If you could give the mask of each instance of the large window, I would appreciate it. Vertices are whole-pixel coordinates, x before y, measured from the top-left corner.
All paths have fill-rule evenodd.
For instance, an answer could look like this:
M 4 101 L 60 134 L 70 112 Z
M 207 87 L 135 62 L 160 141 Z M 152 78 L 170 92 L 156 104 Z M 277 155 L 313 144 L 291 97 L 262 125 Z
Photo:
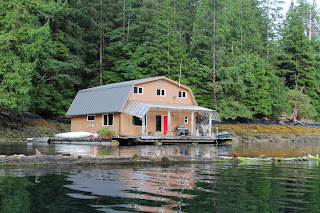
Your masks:
M 178 96 L 180 98 L 186 98 L 187 96 L 186 91 L 179 91 Z
M 165 91 L 167 90 L 163 89 L 157 89 L 157 96 L 165 96 Z
M 143 94 L 143 87 L 139 87 L 135 86 L 134 89 L 134 94 Z
M 87 121 L 95 121 L 95 115 L 87 115 Z
M 138 118 L 140 117 L 132 116 L 132 125 L 135 126 L 142 126 L 142 119 Z M 147 117 L 145 114 L 145 126 L 147 126 Z
M 114 118 L 114 114 L 103 114 L 103 119 L 102 123 L 103 121 L 103 126 L 113 126 Z

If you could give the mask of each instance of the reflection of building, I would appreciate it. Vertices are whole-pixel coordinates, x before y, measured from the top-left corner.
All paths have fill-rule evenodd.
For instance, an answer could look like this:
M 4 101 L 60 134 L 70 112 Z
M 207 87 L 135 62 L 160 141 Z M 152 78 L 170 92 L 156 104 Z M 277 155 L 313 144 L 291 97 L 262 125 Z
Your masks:
M 137 193 L 126 193 L 125 195 L 128 197 L 138 199 L 144 199 L 169 203 L 170 204 L 160 207 L 155 207 L 136 205 L 131 205 L 131 207 L 136 209 L 140 211 L 149 212 L 178 212 L 172 208 L 178 207 L 178 208 L 184 205 L 183 201 L 185 198 L 189 199 L 193 196 L 183 192 L 187 189 L 189 190 L 193 189 L 196 181 L 195 169 L 191 167 L 180 169 L 182 168 L 169 167 L 171 168 L 151 168 L 146 171 L 142 170 L 138 171 L 134 171 L 126 170 L 123 171 L 126 175 L 120 179 L 126 182 L 127 184 L 121 187 L 127 190 L 133 190 Z M 174 200 L 169 197 L 178 197 L 179 201 Z
M 144 146 L 124 147 L 120 147 L 120 150 L 121 156 L 131 156 L 135 155 L 142 156 L 156 156 L 161 154 L 168 155 L 179 155 L 196 158 L 199 157 L 212 157 L 213 153 L 215 155 L 223 155 L 228 154 L 229 146 L 217 146 L 210 144 L 193 145 L 187 144 L 183 144 L 185 145 L 174 145 L 152 146 Z M 165 153 L 160 153 L 163 152 Z
M 102 196 L 108 196 L 120 198 L 132 198 L 132 202 L 130 204 L 126 204 L 127 207 L 146 212 L 178 212 L 171 209 L 178 208 L 184 205 L 184 198 L 189 199 L 193 196 L 184 192 L 184 190 L 192 190 L 196 181 L 196 170 L 191 166 L 189 167 L 151 168 L 141 169 L 135 171 L 131 169 L 96 170 L 70 174 L 68 178 L 71 184 L 65 186 L 76 191 L 68 194 L 68 195 L 76 199 L 96 199 Z M 143 205 L 143 200 L 168 203 L 168 205 L 155 207 Z M 97 202 L 97 205 L 104 207 L 102 203 Z

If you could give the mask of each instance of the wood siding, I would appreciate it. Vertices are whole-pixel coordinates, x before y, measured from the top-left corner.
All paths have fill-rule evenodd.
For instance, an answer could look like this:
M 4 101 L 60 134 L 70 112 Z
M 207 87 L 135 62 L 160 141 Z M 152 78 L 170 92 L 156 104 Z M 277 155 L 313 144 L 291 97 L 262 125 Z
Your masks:
M 135 85 L 143 88 L 143 94 L 134 94 L 132 90 L 129 96 L 128 100 L 139 101 L 160 102 L 160 103 L 181 104 L 186 104 L 195 105 L 195 103 L 191 90 L 187 89 L 183 86 L 184 87 L 180 87 L 176 84 L 162 79 L 158 84 L 158 80 L 154 81 L 137 84 Z M 157 89 L 165 89 L 166 91 L 166 95 L 164 96 L 157 96 Z M 179 91 L 184 91 L 188 94 L 186 98 L 182 98 L 178 97 L 178 95 Z M 164 80 L 164 85 L 163 83 Z
M 95 121 L 87 121 L 87 115 L 73 116 L 71 118 L 71 131 L 74 132 L 79 131 L 83 131 L 92 133 L 96 133 L 96 131 L 100 129 L 107 128 L 112 131 L 113 131 L 117 134 L 119 134 L 119 114 L 114 114 L 114 121 L 112 126 L 103 126 L 102 123 L 102 114 L 96 114 L 95 117 Z M 90 127 L 91 124 L 93 124 L 93 127 Z

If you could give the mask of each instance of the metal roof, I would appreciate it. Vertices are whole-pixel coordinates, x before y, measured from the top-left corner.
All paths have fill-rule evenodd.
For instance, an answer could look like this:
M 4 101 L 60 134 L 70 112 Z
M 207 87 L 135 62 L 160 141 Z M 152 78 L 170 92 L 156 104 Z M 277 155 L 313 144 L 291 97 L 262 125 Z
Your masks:
M 184 111 L 194 111 L 205 117 L 209 117 L 211 115 L 211 120 L 221 121 L 219 116 L 216 110 L 214 110 L 194 105 L 173 104 L 167 103 L 150 102 L 146 102 L 128 101 L 123 111 L 125 113 L 141 118 L 152 108 L 153 109 L 166 109 Z
M 82 115 L 92 114 L 109 113 L 120 112 L 122 109 L 131 91 L 134 84 L 141 81 L 149 80 L 158 78 L 160 77 L 151 77 L 153 78 L 148 78 L 117 83 L 110 84 L 102 86 L 80 90 L 77 94 L 70 107 L 66 114 L 67 116 Z

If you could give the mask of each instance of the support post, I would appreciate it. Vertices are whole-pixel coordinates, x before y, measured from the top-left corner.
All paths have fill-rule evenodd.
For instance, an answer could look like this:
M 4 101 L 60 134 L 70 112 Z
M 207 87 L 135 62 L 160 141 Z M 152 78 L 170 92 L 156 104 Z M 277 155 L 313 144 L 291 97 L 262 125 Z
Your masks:
M 142 120 L 142 135 L 145 135 L 145 115 L 141 118 Z
M 212 120 L 212 113 L 210 113 L 209 116 L 209 136 L 211 136 Z
M 191 116 L 191 136 L 194 136 L 194 111 L 192 111 Z
M 167 135 L 170 136 L 171 136 L 171 112 L 169 108 L 168 113 L 168 126 Z

